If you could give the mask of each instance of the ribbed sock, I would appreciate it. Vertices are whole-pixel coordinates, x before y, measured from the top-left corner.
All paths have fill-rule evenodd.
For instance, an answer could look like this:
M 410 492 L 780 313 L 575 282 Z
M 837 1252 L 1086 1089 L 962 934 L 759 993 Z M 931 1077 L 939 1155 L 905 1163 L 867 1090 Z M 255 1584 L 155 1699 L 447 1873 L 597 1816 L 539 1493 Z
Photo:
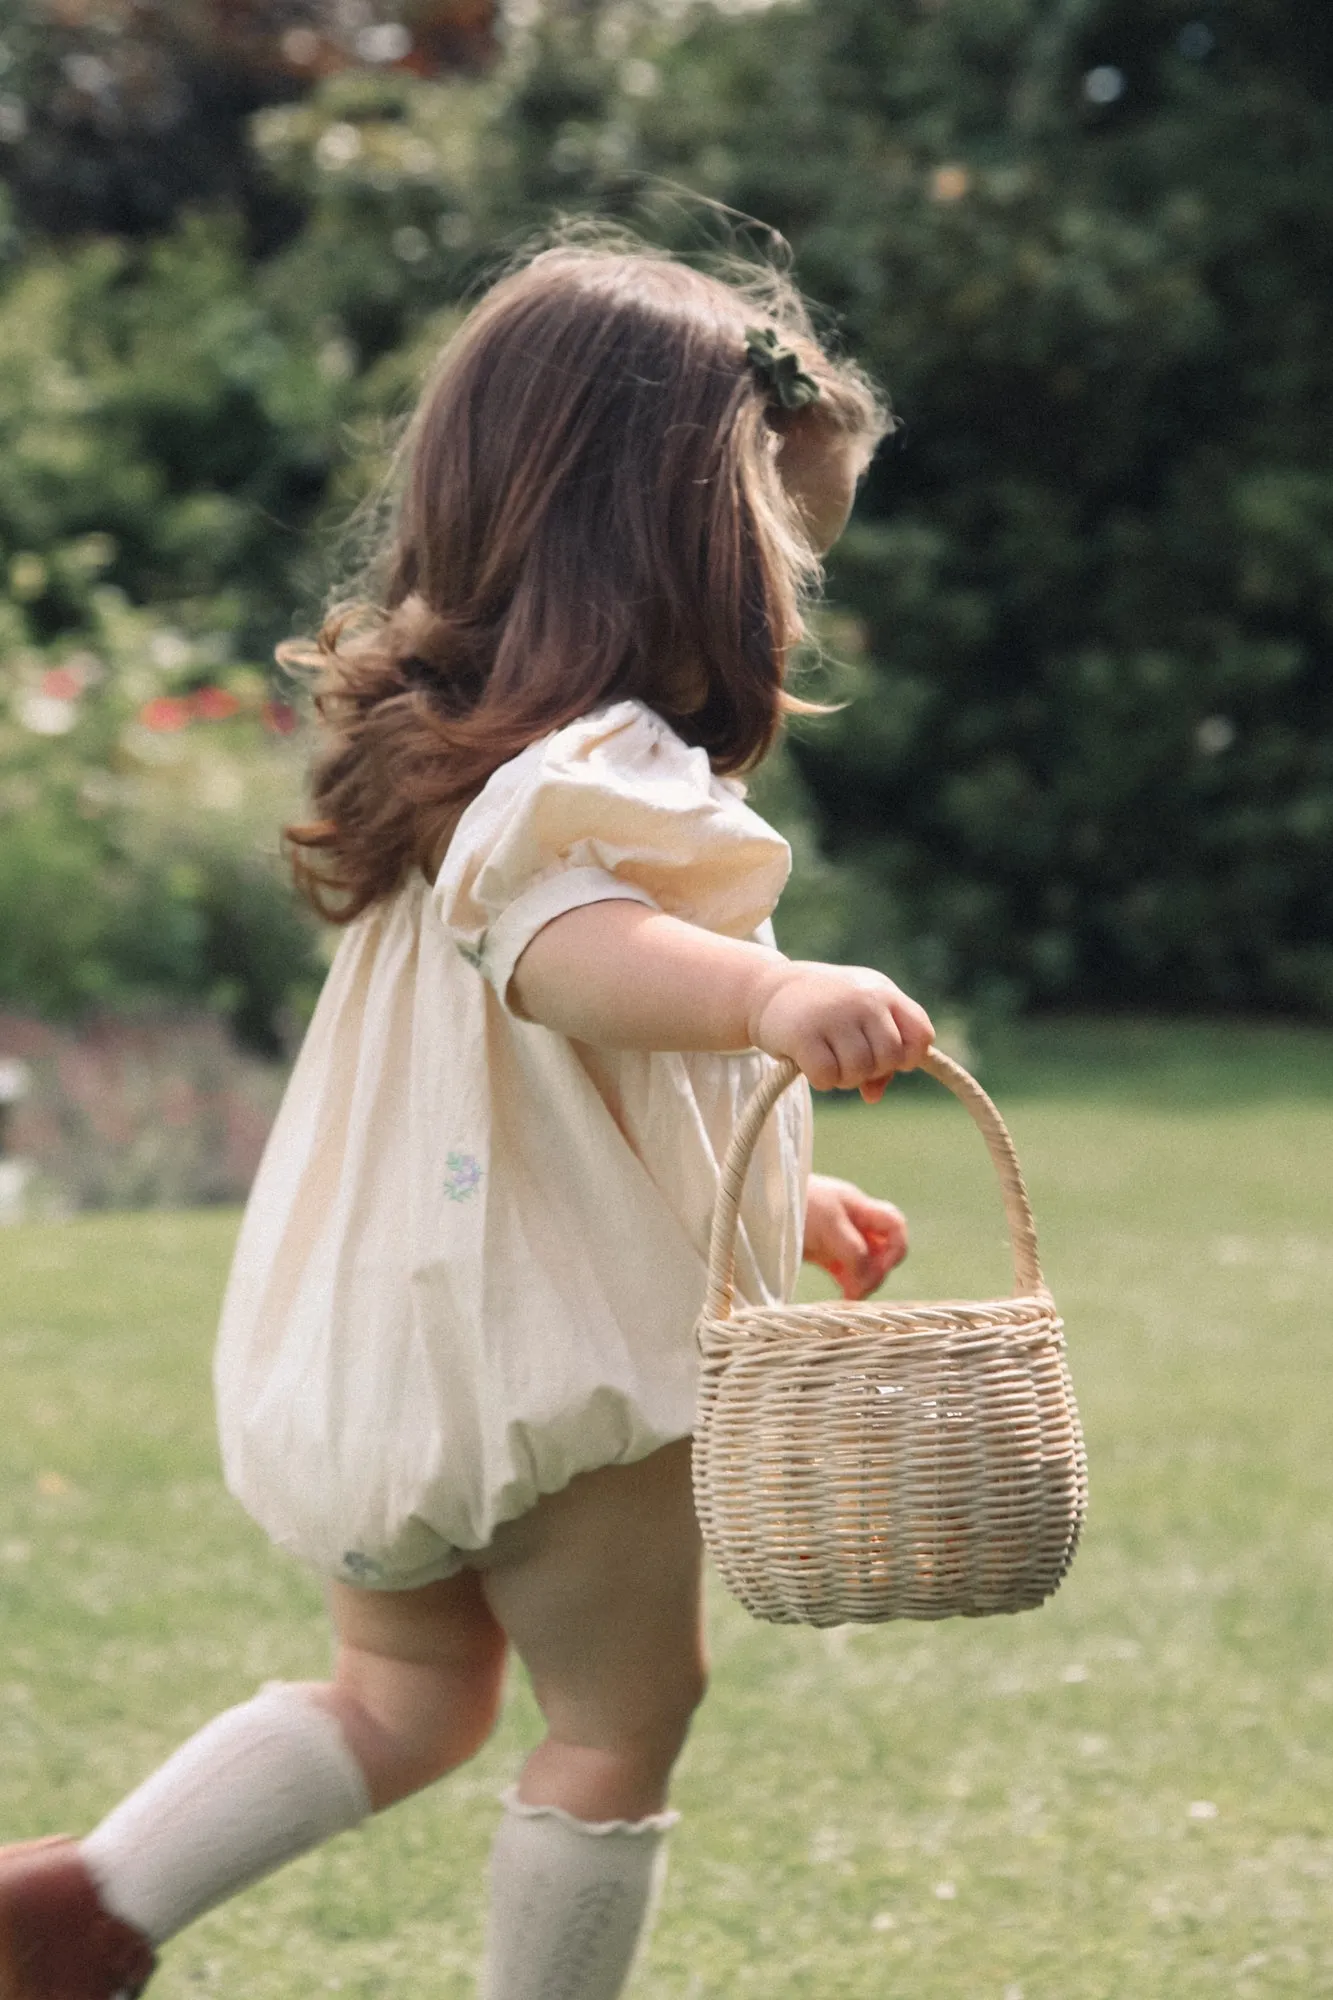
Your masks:
M 326 1839 L 359 1823 L 371 1810 L 364 1777 L 335 1719 L 293 1686 L 270 1682 L 253 1699 L 214 1718 L 112 1812 L 80 1846 L 107 1908 L 158 1945 L 213 1906 Z
M 492 1849 L 490 1913 L 481 2000 L 617 2000 L 629 1977 L 640 1942 L 647 1937 L 665 1871 L 664 1835 L 678 1815 L 665 1813 L 637 1822 L 584 1823 L 555 1807 L 529 1807 L 510 1792 L 505 1798 L 506 1813 Z

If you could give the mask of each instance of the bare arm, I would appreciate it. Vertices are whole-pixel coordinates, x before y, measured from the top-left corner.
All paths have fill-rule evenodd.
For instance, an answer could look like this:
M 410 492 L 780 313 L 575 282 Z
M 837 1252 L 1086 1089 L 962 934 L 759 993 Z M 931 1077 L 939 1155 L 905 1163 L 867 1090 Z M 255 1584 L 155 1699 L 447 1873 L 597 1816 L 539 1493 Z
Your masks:
M 871 970 L 792 961 L 761 945 L 726 938 L 632 902 L 611 900 L 569 910 L 542 929 L 519 958 L 510 996 L 524 1016 L 576 1039 L 598 1045 L 668 1050 L 738 1050 L 756 1046 L 775 1056 L 791 1056 L 818 1089 L 859 1087 L 873 1101 L 895 1069 L 915 1067 L 934 1035 L 928 1016 L 889 980 Z
M 575 1039 L 602 1045 L 656 1049 L 742 1050 L 752 1045 L 749 1020 L 755 997 L 788 969 L 788 960 L 762 946 L 720 936 L 630 901 L 609 900 L 571 910 L 542 928 L 519 959 L 509 994 L 524 1015 Z

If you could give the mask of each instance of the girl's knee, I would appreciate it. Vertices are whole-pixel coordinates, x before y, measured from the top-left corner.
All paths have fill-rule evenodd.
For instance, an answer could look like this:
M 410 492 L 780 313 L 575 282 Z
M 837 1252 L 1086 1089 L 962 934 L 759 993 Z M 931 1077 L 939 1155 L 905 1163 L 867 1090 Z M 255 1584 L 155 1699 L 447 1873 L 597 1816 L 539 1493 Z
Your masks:
M 706 1693 L 707 1675 L 701 1662 L 689 1668 L 680 1668 L 670 1681 L 656 1688 L 652 1694 L 624 1709 L 608 1737 L 626 1756 L 668 1771 L 685 1744 L 695 1714 Z
M 707 1668 L 702 1661 L 697 1661 L 681 1674 L 671 1693 L 665 1712 L 665 1720 L 668 1728 L 675 1728 L 682 1742 L 707 1692 L 708 1680 Z
M 439 1779 L 477 1753 L 491 1733 L 499 1712 L 503 1687 L 504 1645 L 500 1642 L 470 1647 L 464 1656 L 434 1665 L 392 1659 L 345 1645 L 340 1648 L 335 1679 L 326 1697 L 364 1771 L 377 1810 Z
M 498 1720 L 502 1702 L 504 1657 L 501 1651 L 489 1659 L 474 1663 L 467 1672 L 442 1678 L 435 1703 L 408 1718 L 406 1737 L 428 1771 L 427 1783 L 443 1775 L 478 1752 L 489 1738 Z
M 680 1754 L 688 1737 L 695 1715 L 704 1695 L 704 1687 L 701 1681 L 696 1690 L 692 1690 L 688 1699 L 683 1698 L 675 1707 L 664 1714 L 650 1738 L 664 1767 L 669 1768 Z
M 688 1701 L 682 1688 L 679 1699 L 596 1724 L 590 1718 L 552 1717 L 549 1735 L 527 1762 L 519 1793 L 530 1804 L 556 1804 L 580 1819 L 594 1822 L 617 1819 L 636 1821 L 665 1808 L 673 1770 L 682 1750 L 702 1688 Z
M 377 1699 L 374 1689 L 354 1693 L 335 1684 L 327 1699 L 363 1772 L 375 1811 L 379 1811 L 441 1779 L 476 1754 L 492 1731 L 499 1709 L 499 1683 L 483 1688 L 454 1687 L 452 1703 L 432 1711 Z

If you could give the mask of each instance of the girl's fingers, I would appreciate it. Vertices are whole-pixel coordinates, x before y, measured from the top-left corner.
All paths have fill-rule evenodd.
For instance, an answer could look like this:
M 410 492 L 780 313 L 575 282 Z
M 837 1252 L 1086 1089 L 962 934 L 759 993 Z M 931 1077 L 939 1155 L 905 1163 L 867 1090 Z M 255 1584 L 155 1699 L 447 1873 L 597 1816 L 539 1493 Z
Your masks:
M 868 1037 L 872 1053 L 872 1064 L 868 1077 L 861 1083 L 861 1093 L 866 1103 L 875 1104 L 881 1100 L 895 1071 L 902 1066 L 904 1051 L 902 1041 L 893 1024 L 880 1019 Z
M 840 1023 L 827 1034 L 827 1041 L 833 1055 L 835 1071 L 830 1087 L 855 1088 L 869 1073 L 868 1066 L 870 1055 L 868 1043 L 859 1023 L 849 1025 Z
M 871 1052 L 871 1069 L 868 1074 L 875 1080 L 882 1078 L 886 1082 L 903 1063 L 903 1040 L 892 1021 L 881 1017 L 867 1028 L 867 1043 Z
M 896 1267 L 908 1253 L 908 1233 L 906 1219 L 894 1204 L 877 1200 L 856 1190 L 847 1197 L 846 1207 L 849 1220 L 863 1238 L 867 1246 L 866 1273 L 867 1277 L 866 1292 L 875 1290 L 890 1270 Z
M 901 1040 L 902 1052 L 897 1066 L 906 1069 L 919 1067 L 934 1039 L 934 1027 L 927 1013 L 914 1002 L 902 995 L 894 1009 L 895 1024 Z
M 878 1102 L 890 1077 L 898 1070 L 918 1066 L 933 1038 L 933 1026 L 923 1010 L 885 982 L 885 991 L 864 988 L 840 995 L 836 1006 L 792 1021 L 796 1032 L 789 1041 L 780 1035 L 769 1052 L 793 1054 L 813 1088 L 821 1090 L 859 1088 L 869 1102 Z
M 905 1227 L 905 1220 L 901 1210 L 893 1203 L 869 1196 L 857 1190 L 847 1196 L 845 1204 L 851 1224 L 864 1236 L 878 1236 L 895 1232 Z
M 877 1284 L 906 1257 L 908 1248 L 907 1232 L 904 1224 L 902 1229 L 868 1239 L 870 1248 L 878 1266 Z
M 829 1232 L 827 1252 L 831 1262 L 836 1261 L 839 1266 L 855 1269 L 867 1256 L 869 1248 L 864 1236 L 853 1226 L 844 1209 L 835 1218 Z
M 830 1090 L 839 1087 L 841 1073 L 839 1056 L 835 1045 L 828 1037 L 820 1037 L 802 1055 L 797 1057 L 800 1066 L 813 1088 L 820 1090 Z
M 870 1236 L 859 1227 L 845 1207 L 838 1216 L 831 1236 L 828 1268 L 841 1287 L 845 1296 L 852 1299 L 864 1298 L 876 1289 L 892 1266 L 900 1260 L 901 1252 L 887 1235 Z
M 905 1234 L 902 1238 L 875 1238 L 868 1240 L 865 1255 L 854 1268 L 854 1285 L 848 1281 L 853 1274 L 840 1278 L 846 1296 L 858 1299 L 865 1298 L 878 1289 L 890 1271 L 898 1265 L 906 1254 Z
M 855 1301 L 864 1299 L 877 1289 L 895 1260 L 887 1259 L 871 1246 L 867 1246 L 865 1251 L 855 1262 L 831 1264 L 828 1269 L 841 1288 L 845 1298 Z
M 902 1044 L 890 1021 L 873 1017 L 852 1022 L 831 1037 L 839 1062 L 839 1085 L 843 1088 L 860 1088 L 869 1083 L 885 1081 L 901 1063 Z
M 875 1033 L 873 1026 L 862 1029 L 857 1073 L 854 1078 L 856 1086 L 861 1087 L 886 1075 L 892 1064 L 885 1061 L 884 1038 Z
M 804 1255 L 830 1272 L 848 1299 L 863 1299 L 873 1292 L 907 1252 L 907 1227 L 901 1212 L 892 1204 L 867 1195 L 852 1183 L 815 1175 L 811 1176 Z

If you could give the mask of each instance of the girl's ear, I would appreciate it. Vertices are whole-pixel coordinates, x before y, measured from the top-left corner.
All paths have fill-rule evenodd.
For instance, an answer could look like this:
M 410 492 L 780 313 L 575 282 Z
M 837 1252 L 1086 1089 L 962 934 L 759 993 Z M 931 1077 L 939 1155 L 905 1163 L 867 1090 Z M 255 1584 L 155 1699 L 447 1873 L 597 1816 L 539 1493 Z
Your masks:
M 833 546 L 846 526 L 855 498 L 857 483 L 867 463 L 864 441 L 836 429 L 817 414 L 803 412 L 780 431 L 778 472 L 802 519 L 813 548 L 822 556 Z

